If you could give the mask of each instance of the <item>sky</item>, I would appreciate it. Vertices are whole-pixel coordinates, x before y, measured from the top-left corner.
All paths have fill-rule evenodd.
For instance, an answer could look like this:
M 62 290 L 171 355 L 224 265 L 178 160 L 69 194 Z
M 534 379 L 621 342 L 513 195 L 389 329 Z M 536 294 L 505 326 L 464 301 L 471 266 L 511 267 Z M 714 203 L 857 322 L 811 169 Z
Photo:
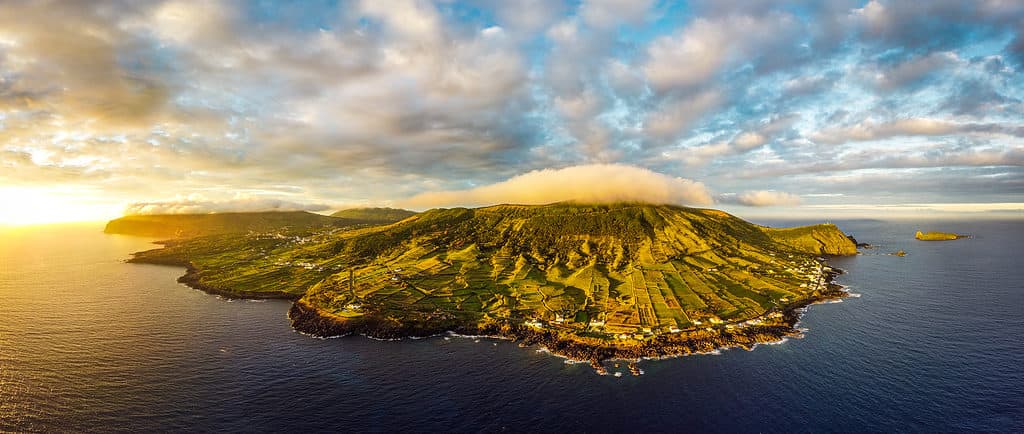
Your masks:
M 580 200 L 596 202 L 626 200 L 720 208 L 745 217 L 801 216 L 814 218 L 985 216 L 1024 217 L 1024 2 L 1014 0 L 854 1 L 713 0 L 685 2 L 643 0 L 521 1 L 55 1 L 0 1 L 0 224 L 107 219 L 126 213 L 170 213 L 301 209 L 319 212 L 354 206 L 439 207 Z

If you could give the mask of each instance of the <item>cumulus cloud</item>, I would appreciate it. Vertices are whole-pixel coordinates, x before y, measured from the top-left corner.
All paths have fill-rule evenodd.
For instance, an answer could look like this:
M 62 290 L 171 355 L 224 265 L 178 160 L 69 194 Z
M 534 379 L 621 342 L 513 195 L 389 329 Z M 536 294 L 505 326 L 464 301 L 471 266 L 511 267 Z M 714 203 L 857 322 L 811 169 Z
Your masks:
M 746 85 L 747 77 L 795 67 L 811 58 L 806 41 L 806 24 L 790 12 L 775 10 L 752 14 L 746 7 L 711 6 L 709 15 L 696 17 L 673 32 L 654 38 L 645 48 L 635 67 L 646 81 L 650 92 L 642 127 L 646 142 L 654 147 L 671 144 L 676 140 L 701 133 L 702 129 L 713 129 L 718 123 L 735 125 L 737 118 L 726 114 L 731 107 L 741 106 L 743 99 L 750 97 L 752 89 Z
M 675 87 L 687 87 L 703 83 L 718 71 L 728 56 L 724 32 L 713 23 L 703 19 L 699 19 L 678 35 L 659 37 L 649 45 L 647 51 L 648 61 L 644 68 L 647 79 L 655 89 L 666 90 Z
M 126 157 L 109 163 L 116 173 L 154 166 L 183 172 L 181 179 L 198 168 L 224 173 L 259 168 L 260 176 L 284 181 L 297 176 L 313 182 L 337 178 L 339 173 L 371 170 L 383 176 L 410 173 L 423 175 L 440 168 L 455 173 L 502 165 L 532 145 L 529 131 L 520 126 L 532 103 L 526 92 L 527 72 L 515 39 L 498 26 L 464 29 L 442 14 L 437 3 L 426 1 L 356 3 L 322 14 L 325 29 L 289 28 L 286 17 L 268 16 L 268 22 L 253 26 L 249 9 L 262 7 L 248 2 L 214 1 L 198 3 L 175 1 L 140 2 L 130 7 L 114 3 L 46 2 L 11 2 L 0 3 L 0 109 L 15 106 L 17 114 L 4 113 L 0 142 L 15 145 L 20 138 L 39 148 L 52 146 L 54 154 L 66 154 L 69 139 L 117 136 Z M 295 7 L 284 14 L 299 16 L 316 13 Z
M 876 66 L 867 72 L 871 81 L 880 88 L 887 91 L 915 85 L 923 81 L 928 77 L 956 64 L 961 61 L 955 53 L 947 52 L 936 52 L 930 54 L 908 59 L 895 65 Z
M 1020 112 L 1022 100 L 1005 94 L 998 90 L 999 82 L 983 78 L 966 81 L 959 85 L 956 90 L 950 93 L 942 108 L 958 115 L 964 115 L 979 118 L 989 114 L 998 114 L 1016 111 Z M 1004 67 L 999 59 L 991 59 L 992 61 L 985 64 L 996 66 L 996 73 L 1001 73 Z
M 665 92 L 678 88 L 690 88 L 704 84 L 730 64 L 745 62 L 759 68 L 777 66 L 781 62 L 800 55 L 800 51 L 794 47 L 799 39 L 800 24 L 791 14 L 774 12 L 756 16 L 740 14 L 709 18 L 697 18 L 678 33 L 657 38 L 647 48 L 646 61 L 642 68 L 654 90 Z M 774 53 L 771 57 L 759 55 L 768 52 Z
M 1018 25 L 1015 38 L 1008 47 L 1012 59 L 1015 60 L 1018 66 L 1024 67 L 1024 22 Z
M 277 199 L 256 197 L 237 197 L 233 199 L 220 201 L 214 200 L 209 200 L 197 195 L 192 195 L 188 197 L 180 197 L 172 200 L 152 202 L 139 202 L 128 205 L 124 211 L 124 215 L 184 214 L 203 214 L 229 212 L 297 211 L 323 211 L 329 209 L 328 205 L 318 204 L 304 204 Z
M 790 131 L 792 124 L 796 118 L 792 115 L 785 115 L 772 118 L 756 124 L 752 124 L 750 129 L 734 135 L 731 139 L 711 142 L 663 152 L 662 156 L 671 159 L 679 160 L 690 166 L 694 166 L 706 164 L 712 160 L 721 157 L 744 154 L 761 148 L 772 140 Z
M 59 14 L 38 3 L 13 1 L 0 4 L 0 106 L 17 104 L 15 108 L 42 112 L 61 118 L 64 126 L 77 126 L 87 122 L 95 127 L 126 128 L 144 126 L 158 118 L 168 103 L 168 86 L 150 75 L 145 52 L 140 47 L 142 37 L 125 31 L 116 25 L 117 21 L 86 3 L 74 2 L 61 4 Z M 137 56 L 141 62 L 132 69 L 122 63 L 124 56 Z M 140 12 L 137 7 L 128 6 L 121 12 L 125 17 L 137 16 Z M 63 29 L 54 33 L 53 28 Z
M 723 194 L 719 196 L 718 201 L 724 203 L 730 203 L 755 207 L 778 206 L 792 206 L 800 204 L 801 200 L 797 195 L 785 192 L 770 190 L 755 190 L 751 191 L 747 191 L 737 194 Z
M 545 35 L 551 43 L 551 52 L 545 59 L 543 75 L 544 90 L 560 120 L 560 128 L 575 145 L 575 151 L 583 161 L 602 162 L 618 160 L 623 153 L 615 147 L 626 141 L 627 132 L 613 124 L 630 114 L 614 110 L 616 102 L 628 96 L 615 94 L 617 90 L 624 90 L 632 84 L 634 90 L 642 87 L 643 83 L 630 82 L 628 75 L 610 65 L 615 65 L 614 52 L 622 46 L 613 29 L 621 25 L 637 25 L 647 20 L 653 1 L 588 0 L 580 3 L 575 13 L 551 25 Z
M 1024 17 L 1024 5 L 1019 2 L 995 0 L 983 0 L 975 2 L 964 2 L 956 0 L 938 0 L 921 3 L 879 0 L 871 0 L 862 7 L 849 11 L 847 23 L 866 41 L 884 45 L 905 47 L 909 52 L 939 50 L 958 45 L 981 33 L 992 32 L 993 28 L 1012 23 Z
M 560 2 L 552 2 L 545 0 L 524 0 L 513 2 L 502 0 L 485 0 L 487 4 L 494 6 L 496 17 L 502 25 L 511 29 L 518 35 L 524 38 L 531 37 L 534 32 L 540 31 L 559 19 L 565 11 L 565 5 Z
M 661 105 L 646 115 L 644 132 L 655 139 L 669 139 L 679 134 L 704 117 L 707 113 L 724 104 L 724 97 L 721 92 L 716 89 L 708 89 L 687 97 L 665 99 Z
M 654 2 L 650 0 L 586 0 L 580 5 L 579 14 L 587 24 L 600 28 L 609 28 L 622 23 L 638 24 L 645 18 Z
M 713 202 L 711 194 L 702 183 L 683 178 L 670 176 L 639 167 L 619 164 L 595 164 L 556 169 L 547 169 L 532 171 L 497 183 L 464 190 L 425 192 L 400 202 L 401 206 L 417 208 L 456 206 L 475 206 L 507 203 L 516 204 L 544 204 L 563 201 L 573 201 L 591 203 L 639 202 L 661 204 L 707 205 Z

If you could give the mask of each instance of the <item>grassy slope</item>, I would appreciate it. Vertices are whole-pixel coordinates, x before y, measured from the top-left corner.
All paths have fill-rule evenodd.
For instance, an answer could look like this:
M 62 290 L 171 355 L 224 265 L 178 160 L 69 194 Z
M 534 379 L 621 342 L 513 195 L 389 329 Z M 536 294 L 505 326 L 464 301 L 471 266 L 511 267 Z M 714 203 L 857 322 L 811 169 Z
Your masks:
M 780 306 L 815 294 L 820 267 L 813 257 L 822 253 L 853 254 L 856 247 L 832 224 L 787 230 L 765 229 L 719 211 L 666 206 L 615 205 L 603 206 L 556 204 L 545 206 L 499 206 L 476 209 L 431 210 L 390 226 L 318 232 L 284 238 L 255 235 L 238 235 L 201 238 L 138 255 L 145 262 L 190 261 L 202 270 L 199 280 L 203 285 L 242 295 L 255 292 L 278 291 L 292 296 L 303 295 L 302 302 L 332 315 L 356 319 L 368 314 L 410 321 L 429 321 L 435 318 L 481 321 L 489 318 L 567 320 L 564 327 L 582 332 L 590 321 L 604 321 L 603 333 L 629 333 L 645 329 L 691 328 L 714 319 L 739 320 L 755 317 Z
M 775 241 L 804 251 L 815 252 L 822 254 L 837 255 L 851 255 L 856 254 L 856 247 L 852 242 L 847 243 L 842 239 L 847 237 L 833 224 L 821 224 L 796 228 L 780 229 L 765 229 L 766 233 Z

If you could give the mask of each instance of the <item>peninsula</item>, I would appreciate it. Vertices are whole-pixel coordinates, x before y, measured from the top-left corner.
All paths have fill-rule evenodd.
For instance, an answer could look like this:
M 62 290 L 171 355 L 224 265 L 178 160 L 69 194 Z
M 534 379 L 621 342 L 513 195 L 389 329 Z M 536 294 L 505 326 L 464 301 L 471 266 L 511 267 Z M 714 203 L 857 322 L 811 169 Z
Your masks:
M 543 346 L 558 355 L 595 364 L 603 360 L 682 355 L 736 346 L 745 348 L 799 334 L 795 327 L 802 306 L 847 295 L 831 281 L 837 272 L 824 262 L 828 255 L 856 255 L 856 244 L 831 223 L 782 230 L 758 226 L 717 210 L 642 204 L 592 205 L 559 203 L 540 206 L 503 205 L 472 209 L 437 209 L 416 214 L 395 223 L 373 226 L 360 225 L 229 233 L 166 242 L 163 248 L 136 253 L 130 262 L 182 265 L 188 269 L 181 281 L 196 288 L 232 297 L 279 297 L 295 300 L 289 315 L 296 330 L 320 337 L 360 334 L 377 338 L 419 337 L 447 332 L 501 337 Z
M 105 233 L 174 238 L 192 238 L 202 236 L 235 233 L 262 232 L 283 230 L 294 231 L 306 231 L 333 228 L 374 225 L 395 222 L 414 214 L 414 212 L 387 208 L 360 208 L 340 211 L 331 216 L 300 211 L 238 212 L 195 214 L 128 215 L 108 222 L 105 228 Z

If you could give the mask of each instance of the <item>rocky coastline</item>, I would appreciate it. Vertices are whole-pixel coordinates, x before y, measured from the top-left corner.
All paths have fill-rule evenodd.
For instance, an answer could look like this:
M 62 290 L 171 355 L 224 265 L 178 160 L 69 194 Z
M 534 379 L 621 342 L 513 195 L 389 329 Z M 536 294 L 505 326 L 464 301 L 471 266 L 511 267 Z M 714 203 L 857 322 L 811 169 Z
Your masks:
M 365 315 L 356 319 L 349 319 L 326 314 L 300 300 L 294 302 L 288 314 L 294 328 L 299 332 L 322 338 L 358 335 L 387 340 L 432 336 L 448 332 L 461 335 L 486 336 L 511 340 L 523 346 L 538 345 L 559 356 L 578 362 L 590 362 L 598 371 L 601 362 L 611 360 L 636 361 L 642 359 L 672 357 L 713 352 L 717 350 L 737 347 L 750 350 L 758 344 L 776 343 L 785 338 L 801 335 L 796 326 L 805 308 L 810 305 L 842 298 L 848 295 L 842 286 L 832 282 L 839 271 L 833 271 L 826 275 L 825 289 L 816 296 L 789 304 L 780 310 L 781 316 L 770 324 L 739 327 L 717 326 L 711 330 L 703 329 L 658 335 L 648 340 L 633 345 L 613 345 L 584 342 L 556 329 L 539 329 L 506 321 L 490 321 L 481 325 L 461 324 L 456 321 L 429 321 L 412 324 L 400 322 L 383 316 Z
M 781 316 L 766 324 L 739 326 L 721 324 L 714 327 L 657 335 L 641 342 L 626 344 L 611 344 L 607 341 L 584 342 L 565 330 L 536 328 L 505 320 L 471 321 L 454 316 L 432 316 L 413 321 L 400 321 L 386 315 L 369 314 L 353 319 L 327 314 L 301 300 L 299 296 L 273 292 L 249 292 L 227 291 L 201 283 L 202 271 L 191 262 L 180 258 L 160 259 L 136 256 L 127 262 L 142 263 L 185 267 L 186 272 L 176 280 L 192 288 L 226 298 L 241 299 L 284 299 L 294 301 L 287 315 L 294 329 L 310 336 L 326 338 L 356 335 L 385 340 L 428 337 L 448 333 L 472 336 L 485 336 L 510 340 L 522 346 L 541 346 L 553 354 L 577 362 L 588 362 L 599 372 L 604 372 L 601 362 L 613 360 L 638 361 L 642 359 L 664 358 L 707 353 L 729 348 L 753 349 L 757 344 L 776 343 L 788 337 L 796 337 L 802 335 L 796 326 L 805 308 L 813 304 L 844 298 L 849 294 L 833 280 L 842 270 L 830 269 L 824 275 L 824 288 L 814 296 L 793 302 L 778 309 Z

